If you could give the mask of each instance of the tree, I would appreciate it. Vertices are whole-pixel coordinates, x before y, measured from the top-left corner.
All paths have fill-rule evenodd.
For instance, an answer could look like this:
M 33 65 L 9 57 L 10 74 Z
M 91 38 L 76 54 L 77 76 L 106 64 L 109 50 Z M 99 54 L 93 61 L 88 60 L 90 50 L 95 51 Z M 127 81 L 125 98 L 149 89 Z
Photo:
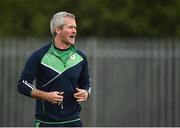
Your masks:
M 0 36 L 16 36 L 21 37 L 32 36 L 43 37 L 50 36 L 49 23 L 51 19 L 53 14 L 60 11 L 66 11 L 74 13 L 76 16 L 78 26 L 79 34 L 82 37 L 92 36 L 105 37 L 159 37 L 166 36 L 180 37 L 180 20 L 179 16 L 180 12 L 180 0 L 150 0 L 152 1 L 144 0 L 119 0 L 115 1 L 109 0 L 45 0 L 33 0 L 29 1 L 23 0 L 2 0 L 0 3 L 0 25 L 1 23 L 0 32 Z

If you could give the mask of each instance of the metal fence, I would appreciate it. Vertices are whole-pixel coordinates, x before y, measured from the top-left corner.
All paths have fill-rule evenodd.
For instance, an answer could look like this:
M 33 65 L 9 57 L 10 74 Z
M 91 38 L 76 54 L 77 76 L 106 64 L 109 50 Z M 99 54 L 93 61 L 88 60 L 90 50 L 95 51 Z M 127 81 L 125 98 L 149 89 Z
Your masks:
M 88 102 L 82 103 L 82 111 L 81 116 L 85 126 L 100 126 L 105 127 L 116 126 L 180 126 L 180 78 L 180 41 L 173 39 L 162 39 L 164 40 L 156 39 L 133 39 L 129 40 L 115 39 L 101 39 L 90 38 L 78 40 L 76 44 L 78 47 L 87 53 L 88 57 L 90 74 L 93 81 L 93 86 L 92 95 Z M 28 98 L 17 93 L 16 84 L 22 70 L 25 62 L 29 55 L 35 50 L 39 48 L 47 42 L 47 40 L 33 39 L 0 39 L 0 102 L 1 100 L 0 109 L 0 126 L 33 126 L 34 112 L 34 99 Z

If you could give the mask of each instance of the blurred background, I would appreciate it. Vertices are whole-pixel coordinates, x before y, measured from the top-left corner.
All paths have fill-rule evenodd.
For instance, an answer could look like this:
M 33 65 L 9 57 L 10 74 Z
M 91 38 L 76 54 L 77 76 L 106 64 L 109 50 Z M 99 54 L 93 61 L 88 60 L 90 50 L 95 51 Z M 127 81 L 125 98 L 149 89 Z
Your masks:
M 34 108 L 35 100 L 18 94 L 17 89 L 17 82 L 26 61 L 33 51 L 50 42 L 51 38 L 49 23 L 54 13 L 61 11 L 67 11 L 75 14 L 78 28 L 78 36 L 76 42 L 76 46 L 82 50 L 87 54 L 88 58 L 90 74 L 92 78 L 93 84 L 92 94 L 88 102 L 82 103 L 82 110 L 81 117 L 85 126 L 103 127 L 144 126 L 180 126 L 180 46 L 180 1 L 178 0 L 120 0 L 69 0 L 33 0 L 29 1 L 25 0 L 1 0 L 0 3 L 0 102 L 0 126 L 33 126 L 34 116 Z

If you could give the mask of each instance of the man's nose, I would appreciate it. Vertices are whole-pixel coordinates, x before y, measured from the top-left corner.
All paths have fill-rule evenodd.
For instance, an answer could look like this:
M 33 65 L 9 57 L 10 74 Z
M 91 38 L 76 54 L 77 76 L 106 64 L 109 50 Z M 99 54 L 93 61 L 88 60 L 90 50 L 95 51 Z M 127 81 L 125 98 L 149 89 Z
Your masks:
M 72 31 L 74 32 L 72 33 L 77 33 L 77 31 L 75 27 L 73 27 Z
M 75 28 L 73 31 L 73 33 L 75 33 L 76 35 L 77 32 Z

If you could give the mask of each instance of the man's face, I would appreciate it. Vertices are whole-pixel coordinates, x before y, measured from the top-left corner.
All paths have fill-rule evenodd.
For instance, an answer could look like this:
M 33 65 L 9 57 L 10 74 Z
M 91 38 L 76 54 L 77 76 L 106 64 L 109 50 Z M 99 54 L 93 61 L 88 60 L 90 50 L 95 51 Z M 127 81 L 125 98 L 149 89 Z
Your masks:
M 75 19 L 67 17 L 65 18 L 64 19 L 64 25 L 61 29 L 61 32 L 59 33 L 61 38 L 61 40 L 64 44 L 69 45 L 71 45 L 75 43 L 75 39 L 77 31 L 76 30 L 77 26 L 76 25 Z

